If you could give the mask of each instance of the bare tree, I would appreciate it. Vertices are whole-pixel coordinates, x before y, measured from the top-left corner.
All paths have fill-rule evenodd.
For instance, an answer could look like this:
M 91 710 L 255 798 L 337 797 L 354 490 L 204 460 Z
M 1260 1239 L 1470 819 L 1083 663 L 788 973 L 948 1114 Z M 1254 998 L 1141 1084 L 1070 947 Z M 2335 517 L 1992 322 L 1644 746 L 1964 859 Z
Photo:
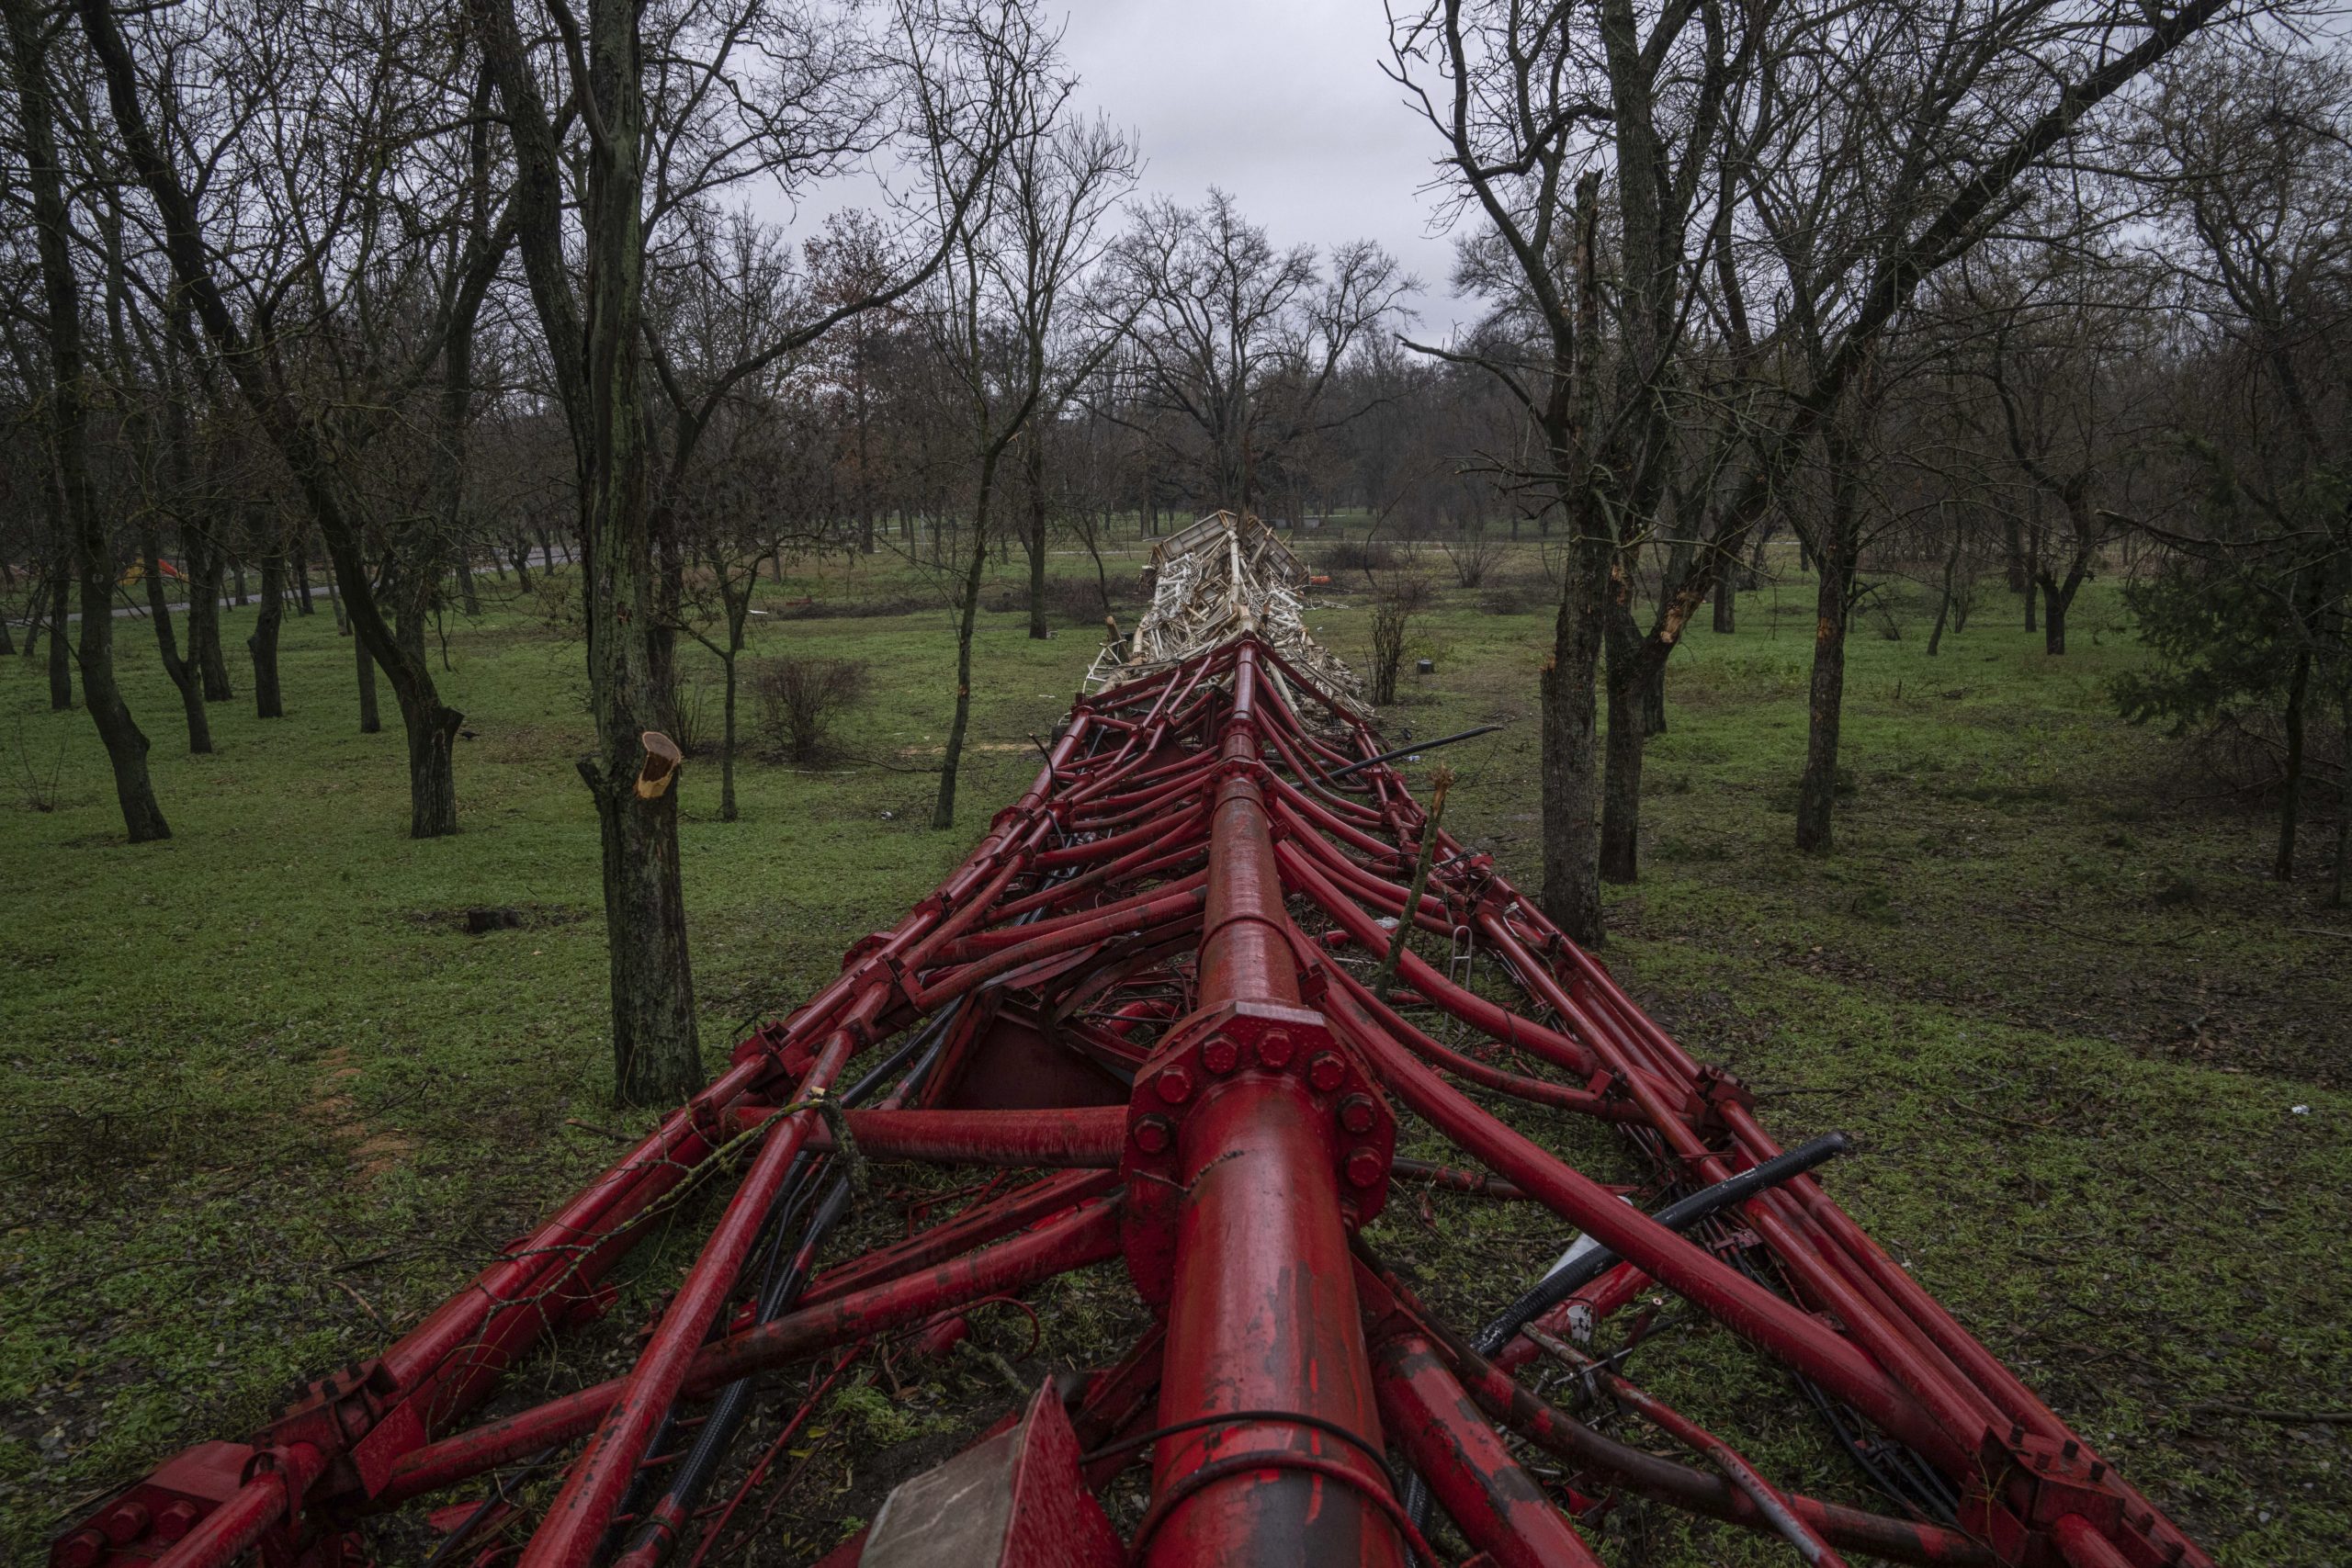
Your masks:
M 168 839 L 171 831 L 153 793 L 146 761 L 148 743 L 121 696 L 114 668 L 112 601 L 117 568 L 105 525 L 98 515 L 89 462 L 81 286 L 72 256 L 73 242 L 56 132 L 57 79 L 49 59 L 47 26 L 36 0 L 4 0 L 18 132 L 23 143 L 46 310 L 44 327 L 49 351 L 49 434 L 62 505 L 57 509 L 71 527 L 80 591 L 79 662 L 87 709 L 107 752 L 128 836 L 133 843 Z M 52 637 L 63 636 L 62 624 L 52 627 Z
M 931 825 L 942 830 L 953 826 L 961 755 L 969 723 L 973 637 L 1000 471 L 1015 441 L 1027 433 L 1035 452 L 1041 423 L 1054 418 L 1107 356 L 1133 321 L 1135 311 L 1085 298 L 1081 288 L 1102 254 L 1104 223 L 1134 182 L 1135 153 L 1124 138 L 1102 122 L 1059 122 L 1071 84 L 1043 50 L 1007 86 L 1008 144 L 981 202 L 967 209 L 924 316 L 935 352 L 952 384 L 972 472 L 972 538 L 956 581 L 957 684 Z M 1042 605 L 1042 537 L 1034 539 L 1033 606 Z M 936 178 L 952 188 L 957 177 L 955 163 L 943 157 Z
M 200 64 L 221 91 L 195 96 L 159 90 L 106 0 L 76 0 L 83 30 L 99 66 L 116 131 L 147 197 L 176 292 L 166 322 L 187 310 L 209 346 L 210 357 L 287 468 L 325 543 L 361 658 L 388 674 L 407 733 L 413 837 L 439 837 L 458 825 L 451 745 L 462 716 L 441 702 L 423 642 L 431 591 L 442 574 L 437 527 L 403 528 L 388 559 L 396 604 L 381 604 L 367 559 L 372 513 L 356 457 L 395 423 L 395 413 L 441 361 L 451 324 L 478 311 L 512 237 L 511 215 L 462 246 L 445 243 L 453 212 L 463 215 L 464 174 L 487 175 L 464 158 L 469 86 L 446 51 L 435 51 L 431 7 L 338 13 L 335 27 L 311 27 L 297 17 L 231 10 L 186 17 L 146 13 L 149 28 L 181 30 L 145 41 L 174 68 Z M 195 147 L 198 169 L 235 168 L 241 179 L 191 186 L 173 151 Z M 416 199 L 438 170 L 450 175 L 435 199 Z M 354 84 L 352 95 L 312 90 L 330 78 Z M 220 124 L 190 118 L 204 105 Z
M 941 265 L 965 205 L 997 155 L 1003 34 L 1026 19 L 978 0 L 968 10 L 903 0 L 895 17 L 896 55 L 836 16 L 764 0 L 691 0 L 649 11 L 627 0 L 591 0 L 582 27 L 560 0 L 526 31 L 512 0 L 469 0 L 469 9 L 512 141 L 519 249 L 576 464 L 583 615 L 598 750 L 578 764 L 600 812 L 617 1094 L 628 1103 L 671 1102 L 703 1081 L 677 847 L 675 795 L 659 737 L 675 723 L 672 705 L 678 548 L 663 488 L 690 468 L 698 444 L 737 385 L 807 347 L 843 322 L 904 297 Z M 928 144 L 962 148 L 971 173 L 946 198 L 948 220 L 911 263 L 872 291 L 771 329 L 753 351 L 690 385 L 668 362 L 661 322 L 644 308 L 649 248 L 684 218 L 755 178 L 793 194 L 855 164 L 902 129 Z M 550 113 L 541 89 L 549 77 L 567 85 L 563 115 Z M 662 400 L 659 425 L 647 415 L 652 395 Z
M 1134 333 L 1136 392 L 1162 419 L 1147 425 L 1170 458 L 1197 473 L 1196 499 L 1204 505 L 1250 513 L 1273 476 L 1305 441 L 1361 411 L 1330 408 L 1328 396 L 1351 349 L 1401 315 L 1400 299 L 1419 286 L 1385 250 L 1366 240 L 1340 244 L 1323 266 L 1311 246 L 1276 250 L 1263 228 L 1244 219 L 1230 195 L 1213 188 L 1203 206 L 1192 209 L 1163 198 L 1146 208 L 1122 250 L 1123 265 L 1140 308 Z

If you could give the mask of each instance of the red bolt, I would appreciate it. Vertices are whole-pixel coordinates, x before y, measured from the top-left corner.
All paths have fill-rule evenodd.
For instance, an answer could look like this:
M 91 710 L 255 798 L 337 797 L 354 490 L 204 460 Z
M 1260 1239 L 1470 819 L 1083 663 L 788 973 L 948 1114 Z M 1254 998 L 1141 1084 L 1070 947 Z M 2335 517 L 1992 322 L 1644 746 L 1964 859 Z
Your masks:
M 1159 1074 L 1155 1082 L 1156 1091 L 1163 1100 L 1171 1105 L 1181 1104 L 1190 1098 L 1193 1087 L 1190 1074 L 1180 1065 L 1169 1068 Z
M 1387 1166 L 1375 1150 L 1368 1147 L 1360 1147 L 1349 1155 L 1345 1166 L 1345 1175 L 1350 1184 L 1355 1187 L 1368 1189 L 1377 1184 L 1386 1173 Z
M 1165 1117 L 1148 1116 L 1138 1121 L 1133 1131 L 1134 1141 L 1140 1149 L 1148 1154 L 1159 1154 L 1169 1147 L 1172 1139 L 1172 1126 Z
M 166 1505 L 156 1517 L 153 1533 L 157 1540 L 167 1544 L 177 1540 L 187 1533 L 198 1517 L 199 1511 L 195 1502 L 183 1498 Z
M 126 1501 L 107 1512 L 100 1521 L 100 1528 L 111 1542 L 119 1547 L 136 1539 L 146 1529 L 150 1517 L 148 1508 L 135 1501 Z
M 1375 1108 L 1368 1096 L 1351 1095 L 1342 1101 L 1339 1111 L 1339 1117 L 1341 1126 L 1350 1134 L 1362 1135 L 1370 1133 L 1375 1122 Z
M 1287 1066 L 1295 1055 L 1295 1043 L 1286 1031 L 1277 1029 L 1266 1032 L 1257 1042 L 1257 1054 L 1261 1062 L 1269 1068 L 1280 1069 Z
M 1316 1055 L 1310 1062 L 1308 1071 L 1309 1081 L 1317 1090 L 1328 1092 L 1339 1087 L 1346 1079 L 1345 1065 L 1336 1054 L 1326 1052 Z
M 106 1538 L 94 1529 L 85 1529 L 54 1544 L 51 1552 L 51 1568 L 91 1568 L 98 1562 L 107 1547 Z
M 1220 1034 L 1211 1037 L 1203 1046 L 1202 1060 L 1211 1072 L 1220 1075 L 1230 1073 L 1238 1065 L 1239 1052 L 1238 1044 L 1227 1036 Z

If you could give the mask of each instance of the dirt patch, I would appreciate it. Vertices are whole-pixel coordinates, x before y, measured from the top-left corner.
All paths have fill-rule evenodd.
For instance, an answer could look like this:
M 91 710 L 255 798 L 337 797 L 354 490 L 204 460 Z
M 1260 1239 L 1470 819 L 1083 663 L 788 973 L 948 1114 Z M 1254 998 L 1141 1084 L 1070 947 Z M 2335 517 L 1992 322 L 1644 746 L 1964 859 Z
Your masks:
M 481 936 L 503 931 L 541 930 L 573 924 L 588 918 L 584 911 L 562 906 L 526 904 L 518 905 L 470 905 L 448 909 L 413 911 L 409 918 L 430 929 L 457 934 Z
M 354 1165 L 366 1179 L 374 1180 L 402 1163 L 414 1148 L 414 1141 L 395 1131 L 370 1129 L 360 1116 L 357 1104 L 344 1089 L 363 1071 L 351 1062 L 349 1047 L 337 1045 L 321 1059 L 322 1075 L 313 1084 L 313 1097 L 304 1108 L 303 1116 L 333 1137 L 350 1145 Z

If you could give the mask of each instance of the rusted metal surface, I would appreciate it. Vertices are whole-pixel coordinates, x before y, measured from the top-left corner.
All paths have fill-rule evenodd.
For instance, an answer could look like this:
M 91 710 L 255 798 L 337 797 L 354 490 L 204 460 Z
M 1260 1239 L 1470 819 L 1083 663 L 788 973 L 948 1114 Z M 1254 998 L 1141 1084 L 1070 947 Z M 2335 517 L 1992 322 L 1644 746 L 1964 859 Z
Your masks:
M 378 1359 L 327 1378 L 247 1441 L 198 1444 L 70 1525 L 53 1545 L 56 1566 L 338 1568 L 365 1562 L 370 1519 L 529 1459 L 561 1469 L 551 1505 L 512 1523 L 534 1568 L 699 1561 L 764 1470 L 758 1464 L 711 1525 L 695 1506 L 707 1465 L 625 1526 L 619 1516 L 662 1432 L 760 1374 L 824 1358 L 833 1378 L 880 1335 L 942 1348 L 969 1331 L 968 1314 L 1074 1269 L 1116 1261 L 1151 1313 L 1152 1327 L 1116 1364 L 1011 1412 L 978 1450 L 924 1478 L 827 1562 L 899 1562 L 922 1509 L 952 1497 L 999 1562 L 1407 1564 L 1457 1539 L 1491 1563 L 1589 1564 L 1585 1527 L 1626 1496 L 1784 1537 L 1825 1564 L 1848 1552 L 1923 1563 L 2144 1568 L 2210 1561 L 1865 1235 L 1812 1174 L 1756 1187 L 1687 1234 L 1653 1212 L 1779 1156 L 1737 1079 L 1694 1061 L 1483 856 L 1433 824 L 1388 761 L 1345 669 L 1305 636 L 1295 559 L 1252 522 L 1216 517 L 1164 547 L 1153 611 L 1099 663 L 1036 779 L 946 881 L 895 927 L 857 943 L 834 982 L 739 1045 L 728 1072 Z M 1614 1369 L 1589 1371 L 1565 1409 L 1512 1378 L 1544 1339 L 1604 1339 L 1629 1304 L 1664 1291 L 1804 1381 L 1893 1499 L 1878 1513 L 1793 1493 Z M 1611 1254 L 1477 1347 L 1379 1269 L 1358 1233 L 1391 1199 L 1420 1203 L 1433 1188 L 1544 1206 Z M 694 1263 L 624 1376 L 481 1421 L 478 1407 L 518 1355 L 606 1307 L 609 1273 L 672 1193 L 733 1139 L 748 1153 Z M 897 1242 L 852 1257 L 824 1251 L 855 1159 L 999 1168 L 993 1188 Z M 1579 1116 L 1616 1134 L 1644 1172 L 1631 1189 L 1578 1169 L 1524 1129 Z M 1701 1464 L 1661 1460 L 1598 1428 L 1617 1408 L 1691 1446 Z M 1148 1472 L 1146 1506 L 1120 1540 L 1091 1494 Z M 1399 1117 L 1453 1145 L 1443 1161 L 1396 1157 Z M 746 1262 L 765 1246 L 795 1259 L 791 1292 L 765 1292 Z M 1399 919 L 1413 927 L 1385 1000 L 1367 983 Z M 1426 843 L 1430 873 L 1419 898 L 1406 887 Z M 1440 1513 L 1413 1517 L 1415 1474 Z

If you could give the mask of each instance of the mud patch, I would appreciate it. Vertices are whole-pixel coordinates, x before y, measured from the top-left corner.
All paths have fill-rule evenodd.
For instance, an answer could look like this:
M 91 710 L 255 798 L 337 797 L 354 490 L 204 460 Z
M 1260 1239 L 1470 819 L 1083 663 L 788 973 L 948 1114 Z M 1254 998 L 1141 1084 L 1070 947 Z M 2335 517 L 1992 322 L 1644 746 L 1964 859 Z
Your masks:
M 562 906 L 526 904 L 519 905 L 471 905 L 447 909 L 412 911 L 409 919 L 429 929 L 457 934 L 481 936 L 503 931 L 548 929 L 576 923 L 587 918 L 585 911 Z
M 363 1070 L 351 1062 L 349 1047 L 338 1045 L 320 1059 L 322 1075 L 313 1084 L 312 1097 L 304 1109 L 304 1118 L 336 1140 L 350 1146 L 354 1166 L 364 1179 L 372 1181 L 403 1163 L 414 1148 L 413 1140 L 396 1131 L 370 1129 L 362 1118 L 356 1101 L 345 1089 Z

